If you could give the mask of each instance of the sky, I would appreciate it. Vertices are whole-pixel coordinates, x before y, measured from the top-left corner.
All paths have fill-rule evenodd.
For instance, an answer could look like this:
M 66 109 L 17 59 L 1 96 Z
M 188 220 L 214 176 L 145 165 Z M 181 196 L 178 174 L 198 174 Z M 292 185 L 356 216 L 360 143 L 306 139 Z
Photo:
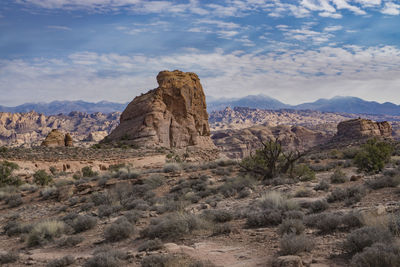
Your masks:
M 55 100 L 83 100 L 94 102 L 103 100 L 124 103 L 132 100 L 135 96 L 157 87 L 156 76 L 160 70 L 180 70 L 198 73 L 207 96 L 229 98 L 257 94 L 264 94 L 289 104 L 297 104 L 337 96 L 356 96 L 371 101 L 400 103 L 400 0 L 156 0 L 0 0 L 0 105 L 13 106 L 27 102 L 49 102 Z

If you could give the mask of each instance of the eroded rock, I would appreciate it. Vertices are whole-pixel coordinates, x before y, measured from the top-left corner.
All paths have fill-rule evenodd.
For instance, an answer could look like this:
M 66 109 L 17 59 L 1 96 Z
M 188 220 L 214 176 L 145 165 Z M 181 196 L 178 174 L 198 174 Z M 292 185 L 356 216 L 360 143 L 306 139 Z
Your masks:
M 50 147 L 72 147 L 73 145 L 73 140 L 70 134 L 68 133 L 64 134 L 58 130 L 57 129 L 53 129 L 47 136 L 43 142 L 42 142 L 41 146 Z
M 204 92 L 199 79 L 195 73 L 176 71 L 163 71 L 158 74 L 157 79 L 159 87 L 135 98 L 127 107 L 120 117 L 120 125 L 105 139 L 108 141 L 121 141 L 138 144 L 144 146 L 160 146 L 170 148 L 182 148 L 191 146 L 205 148 L 215 148 L 210 137 L 210 132 Z
M 338 130 L 336 138 L 341 139 L 356 139 L 372 137 L 381 137 L 388 138 L 392 137 L 392 128 L 390 123 L 386 121 L 380 122 L 375 122 L 371 120 L 364 119 L 355 119 L 342 122 L 338 124 Z

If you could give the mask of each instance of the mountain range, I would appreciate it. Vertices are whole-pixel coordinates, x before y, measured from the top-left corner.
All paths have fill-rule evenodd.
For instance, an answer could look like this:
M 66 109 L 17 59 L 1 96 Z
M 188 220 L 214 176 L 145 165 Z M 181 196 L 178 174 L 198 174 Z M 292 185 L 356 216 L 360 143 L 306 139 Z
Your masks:
M 246 107 L 273 110 L 285 109 L 304 110 L 313 110 L 325 112 L 347 113 L 360 114 L 384 115 L 400 116 L 400 106 L 389 102 L 381 103 L 383 104 L 373 101 L 367 101 L 360 98 L 354 97 L 339 96 L 329 99 L 320 99 L 314 102 L 305 103 L 297 105 L 290 105 L 283 103 L 278 100 L 265 95 L 252 95 L 241 98 L 231 99 L 212 99 L 208 103 L 208 111 L 215 111 L 220 110 L 226 107 Z
M 94 103 L 79 100 L 77 101 L 55 101 L 48 103 L 26 103 L 18 106 L 12 107 L 0 106 L 0 112 L 23 113 L 34 111 L 46 115 L 67 114 L 73 111 L 77 111 L 89 113 L 97 113 L 95 112 L 108 113 L 118 111 L 122 112 L 124 110 L 128 103 L 123 104 L 105 101 Z
M 305 103 L 297 105 L 288 105 L 274 98 L 262 94 L 260 95 L 251 95 L 240 98 L 221 98 L 207 97 L 207 104 L 209 112 L 221 110 L 227 107 L 243 107 L 273 110 L 287 109 L 300 110 L 314 110 L 326 112 L 347 113 L 358 114 L 385 115 L 400 116 L 400 106 L 389 102 L 381 103 L 373 101 L 368 101 L 355 97 L 347 97 L 339 96 L 329 99 L 320 99 L 314 102 Z M 82 101 L 55 101 L 48 103 L 28 103 L 13 107 L 0 106 L 0 112 L 4 112 L 19 113 L 33 111 L 47 115 L 53 115 L 62 113 L 67 114 L 73 111 L 77 111 L 89 113 L 93 113 L 97 112 L 108 113 L 118 111 L 120 112 L 124 110 L 128 103 L 123 104 L 105 101 L 94 103 Z

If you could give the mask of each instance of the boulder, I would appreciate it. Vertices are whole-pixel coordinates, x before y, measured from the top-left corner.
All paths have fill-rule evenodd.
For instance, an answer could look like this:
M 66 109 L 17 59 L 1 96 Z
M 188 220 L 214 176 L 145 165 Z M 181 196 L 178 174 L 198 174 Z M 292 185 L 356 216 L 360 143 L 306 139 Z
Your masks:
M 158 74 L 157 79 L 159 87 L 137 97 L 129 104 L 120 117 L 120 125 L 104 140 L 108 142 L 119 141 L 149 147 L 154 147 L 158 146 L 170 148 L 200 147 L 206 149 L 214 149 L 215 147 L 210 137 L 210 132 L 206 107 L 205 95 L 199 78 L 195 73 L 176 71 L 163 71 Z
M 65 136 L 64 140 L 65 142 L 65 146 L 68 147 L 72 147 L 73 145 L 73 140 L 70 134 L 68 133 L 66 133 Z
M 69 133 L 65 134 L 56 129 L 53 129 L 47 136 L 43 142 L 42 142 L 41 146 L 50 147 L 66 147 L 64 146 L 72 147 L 73 145 L 73 140 L 70 134 Z
M 356 139 L 373 137 L 377 137 L 388 138 L 392 137 L 392 128 L 390 123 L 386 121 L 382 122 L 375 122 L 371 120 L 364 119 L 358 118 L 360 119 L 356 119 L 345 121 L 339 123 L 337 129 L 338 129 L 337 133 L 336 138 L 341 139 Z

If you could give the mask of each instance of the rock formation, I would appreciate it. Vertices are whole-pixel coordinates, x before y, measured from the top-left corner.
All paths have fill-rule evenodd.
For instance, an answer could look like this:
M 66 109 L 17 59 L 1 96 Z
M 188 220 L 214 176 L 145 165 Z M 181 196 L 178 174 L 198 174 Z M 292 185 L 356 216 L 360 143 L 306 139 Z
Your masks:
M 65 135 L 64 142 L 66 147 L 72 147 L 73 145 L 73 140 L 70 134 L 71 133 L 66 133 Z
M 53 129 L 47 136 L 43 142 L 42 142 L 41 146 L 50 147 L 57 147 L 72 146 L 73 144 L 72 138 L 69 133 L 68 133 L 64 135 L 63 133 L 56 129 Z
M 230 158 L 242 158 L 247 156 L 256 149 L 261 146 L 261 142 L 270 139 L 274 139 L 278 137 L 284 147 L 291 150 L 304 150 L 327 142 L 331 139 L 333 135 L 329 135 L 323 132 L 310 130 L 300 126 L 292 126 L 282 125 L 273 127 L 258 125 L 260 126 L 253 126 L 245 129 L 233 130 L 226 130 L 214 133 L 212 137 L 214 142 L 224 155 Z
M 93 131 L 95 132 L 91 132 L 84 140 L 84 141 L 91 142 L 99 142 L 105 138 L 108 134 L 107 131 Z
M 375 122 L 371 120 L 364 119 L 355 119 L 342 122 L 338 124 L 338 129 L 336 137 L 338 139 L 358 139 L 372 137 L 381 137 L 388 138 L 392 137 L 392 127 L 390 123 L 386 121 L 382 122 Z
M 116 112 L 108 114 L 99 113 L 89 114 L 81 112 L 72 112 L 67 115 L 57 115 L 47 116 L 33 112 L 27 113 L 0 113 L 0 146 L 20 147 L 21 146 L 27 147 L 40 145 L 52 129 L 58 128 L 61 131 L 70 133 L 74 140 L 74 146 L 89 146 L 101 140 L 111 132 L 119 123 L 119 118 L 121 113 Z M 100 133 L 104 136 L 81 142 L 91 133 Z
M 205 148 L 215 148 L 210 137 L 210 131 L 208 123 L 208 114 L 206 108 L 205 96 L 198 76 L 194 73 L 186 72 L 176 71 L 163 71 L 158 74 L 157 79 L 159 87 L 137 97 L 129 104 L 120 117 L 120 125 L 105 139 L 108 141 L 123 141 L 129 143 L 134 143 L 144 146 L 160 146 L 170 148 L 198 147 Z

